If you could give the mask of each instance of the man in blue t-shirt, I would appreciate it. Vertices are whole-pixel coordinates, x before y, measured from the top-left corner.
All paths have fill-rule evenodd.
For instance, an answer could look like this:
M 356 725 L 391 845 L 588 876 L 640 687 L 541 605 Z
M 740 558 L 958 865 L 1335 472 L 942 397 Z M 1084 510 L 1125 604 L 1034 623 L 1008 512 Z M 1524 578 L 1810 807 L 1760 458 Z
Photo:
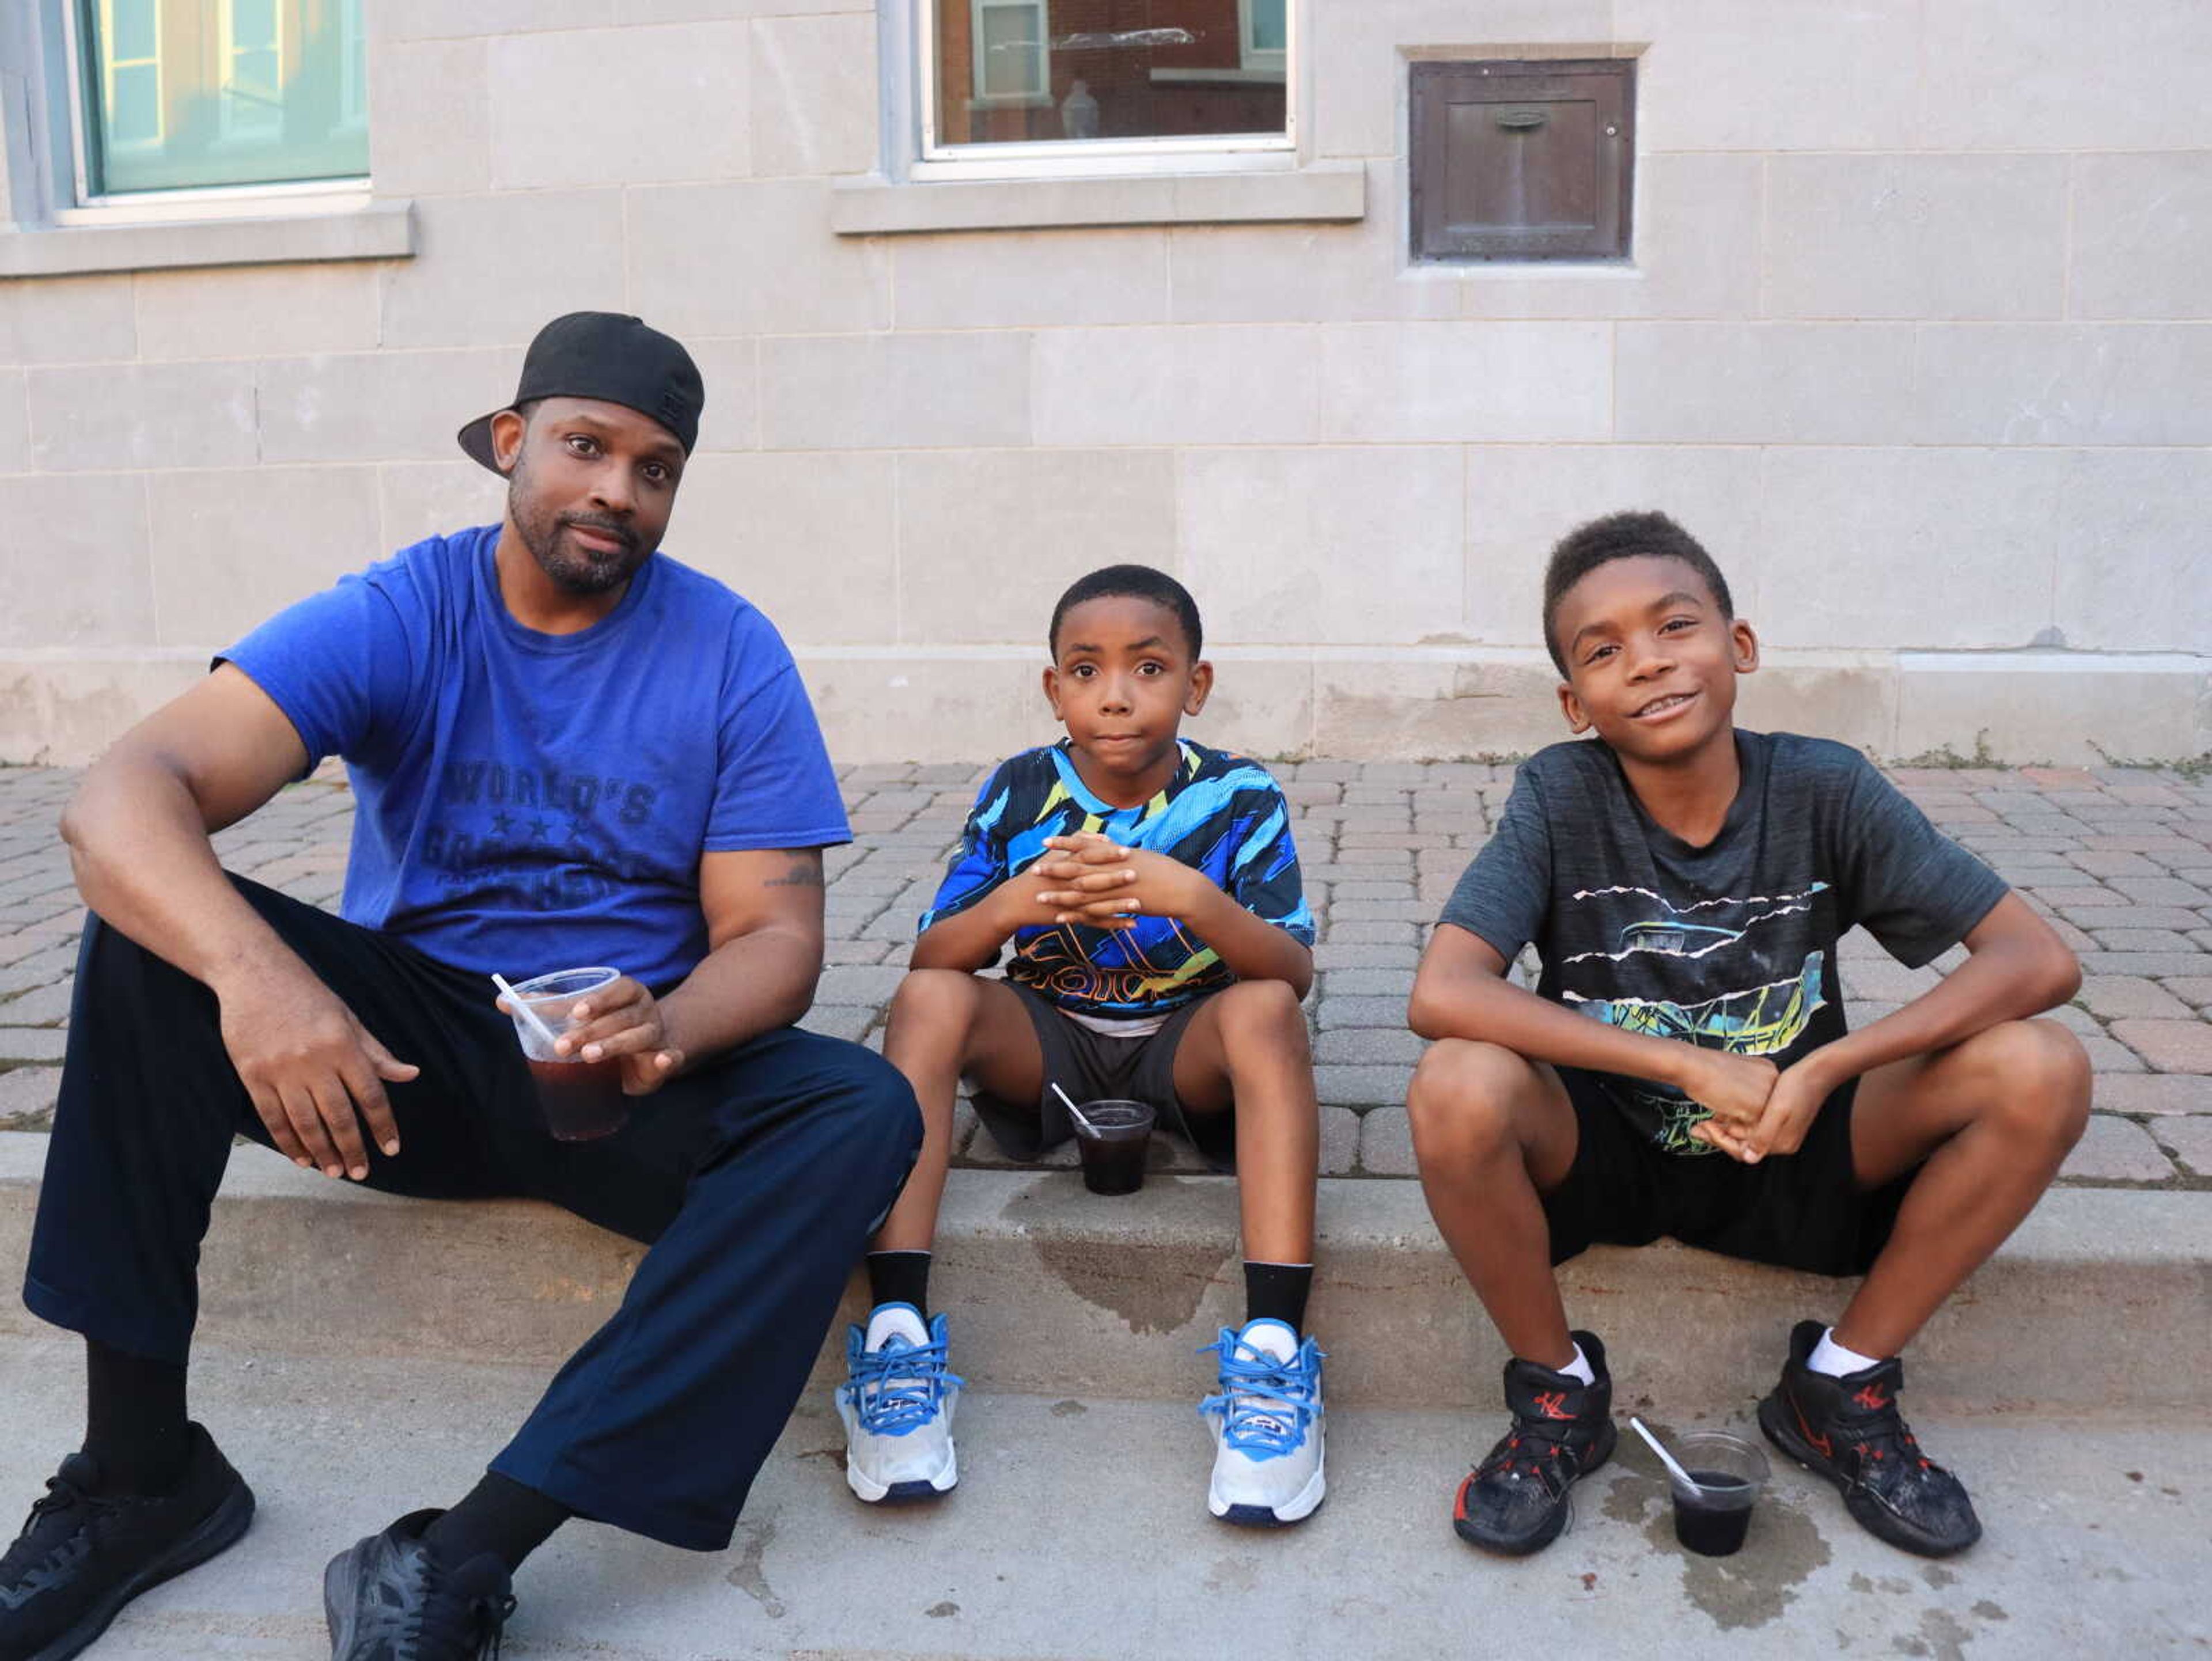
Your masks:
M 823 947 L 822 847 L 850 840 L 836 781 L 793 661 L 770 623 L 726 587 L 656 552 L 694 441 L 704 389 L 684 349 L 632 318 L 579 312 L 549 324 L 531 347 L 514 403 L 462 429 L 463 450 L 509 481 L 503 523 L 423 542 L 281 613 L 221 656 L 207 679 L 132 730 L 87 775 L 63 821 L 89 918 L 24 1299 L 33 1312 L 87 1338 L 88 1432 L 0 1563 L 0 1657 L 74 1657 L 140 1591 L 227 1549 L 250 1524 L 253 1496 L 185 1405 L 200 1242 L 235 1132 L 331 1177 L 414 1196 L 531 1195 L 650 1244 L 618 1312 L 569 1362 L 477 1488 L 450 1510 L 411 1512 L 332 1561 L 324 1583 L 335 1658 L 470 1658 L 497 1645 L 520 1561 L 572 1514 L 698 1550 L 726 1547 L 751 1480 L 796 1401 L 852 1262 L 904 1182 L 921 1133 L 912 1092 L 876 1055 L 792 1027 L 810 1004 Z M 341 918 L 223 872 L 209 841 L 330 755 L 344 758 L 358 804 Z M 560 1057 L 528 1064 L 489 980 L 589 964 L 622 973 L 552 1015 Z M 556 1117 L 596 1090 L 591 1125 Z M 333 1275 L 334 1300 L 376 1295 Z

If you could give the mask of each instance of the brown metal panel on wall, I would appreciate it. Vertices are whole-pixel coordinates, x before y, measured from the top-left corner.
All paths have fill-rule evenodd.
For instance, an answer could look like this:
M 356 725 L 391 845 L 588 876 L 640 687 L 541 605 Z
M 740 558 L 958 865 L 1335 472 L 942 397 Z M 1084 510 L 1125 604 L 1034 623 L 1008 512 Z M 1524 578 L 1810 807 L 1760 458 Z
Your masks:
M 1411 66 L 1412 258 L 1423 262 L 1625 260 L 1631 250 L 1634 144 L 1634 64 L 1632 59 L 1413 63 Z

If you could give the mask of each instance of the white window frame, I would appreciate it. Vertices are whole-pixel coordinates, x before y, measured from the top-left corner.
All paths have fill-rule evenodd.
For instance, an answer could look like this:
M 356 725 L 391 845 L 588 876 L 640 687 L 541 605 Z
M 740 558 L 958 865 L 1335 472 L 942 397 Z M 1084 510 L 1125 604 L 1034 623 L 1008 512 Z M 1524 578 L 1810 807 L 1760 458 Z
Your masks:
M 98 194 L 90 189 L 89 147 L 98 140 L 85 97 L 91 42 L 85 39 L 80 0 L 58 0 L 68 92 L 73 198 L 53 205 L 47 221 L 58 227 L 260 217 L 274 212 L 323 212 L 366 208 L 370 203 L 370 179 L 366 174 L 327 179 Z M 104 15 L 112 27 L 111 9 Z
M 253 118 L 242 120 L 246 109 L 234 89 L 240 86 L 237 75 L 237 61 L 245 51 L 260 52 L 264 47 L 241 48 L 237 39 L 238 0 L 221 0 L 218 32 L 222 61 L 220 82 L 219 126 L 225 137 L 251 141 L 264 138 L 273 127 L 281 134 L 283 112 L 281 103 L 272 109 L 253 103 Z M 271 45 L 276 58 L 279 85 L 276 90 L 281 100 L 285 39 L 285 9 L 283 0 L 276 0 L 271 9 L 275 33 Z
M 940 6 L 974 3 L 975 0 L 911 0 L 914 27 L 911 58 L 919 130 L 918 146 L 906 176 L 914 181 L 1191 173 L 1230 171 L 1275 171 L 1296 167 L 1299 147 L 1300 0 L 1285 0 L 1286 47 L 1281 69 L 1230 73 L 1283 82 L 1286 96 L 1283 133 L 1078 140 L 977 144 L 945 142 L 937 50 Z M 1240 49 L 1250 38 L 1240 6 Z

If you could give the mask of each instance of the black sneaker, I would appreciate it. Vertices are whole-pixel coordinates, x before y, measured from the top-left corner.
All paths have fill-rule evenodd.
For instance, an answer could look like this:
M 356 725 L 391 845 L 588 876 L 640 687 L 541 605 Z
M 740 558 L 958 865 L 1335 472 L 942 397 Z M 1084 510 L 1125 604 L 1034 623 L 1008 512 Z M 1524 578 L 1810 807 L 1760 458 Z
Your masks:
M 1757 1415 L 1763 1433 L 1778 1448 L 1805 1467 L 1838 1484 L 1850 1515 L 1876 1537 L 1909 1551 L 1936 1558 L 1963 1551 L 1979 1539 L 1982 1529 L 1964 1487 L 1952 1473 L 1927 1458 L 1899 1415 L 1895 1398 L 1904 1382 L 1901 1361 L 1895 1358 L 1838 1378 L 1812 1372 L 1806 1362 L 1826 1331 L 1821 1322 L 1807 1320 L 1793 1329 L 1790 1353 L 1776 1389 L 1761 1402 Z
M 1611 1383 L 1603 1346 L 1591 1332 L 1571 1333 L 1596 1377 L 1591 1385 L 1516 1357 L 1504 1368 L 1505 1395 L 1514 1426 L 1460 1486 L 1454 1512 L 1455 1531 L 1463 1540 L 1492 1551 L 1515 1555 L 1530 1555 L 1553 1542 L 1566 1525 L 1572 1483 L 1602 1465 L 1614 1449 L 1618 1432 L 1610 1417 Z
M 106 1492 L 98 1462 L 82 1452 L 66 1458 L 31 1512 L 22 1531 L 0 1558 L 0 1661 L 66 1661 L 92 1646 L 125 1606 L 140 1593 L 220 1554 L 246 1533 L 255 1510 L 254 1496 L 202 1427 L 192 1424 L 185 1474 L 172 1494 L 153 1496 Z
M 505 1564 L 490 1554 L 481 1554 L 457 1568 L 449 1567 L 428 1549 L 422 1537 L 429 1524 L 444 1513 L 435 1509 L 412 1512 L 334 1558 L 325 1571 L 325 1598 L 334 1661 L 475 1661 L 500 1655 L 502 1631 L 515 1606 Z

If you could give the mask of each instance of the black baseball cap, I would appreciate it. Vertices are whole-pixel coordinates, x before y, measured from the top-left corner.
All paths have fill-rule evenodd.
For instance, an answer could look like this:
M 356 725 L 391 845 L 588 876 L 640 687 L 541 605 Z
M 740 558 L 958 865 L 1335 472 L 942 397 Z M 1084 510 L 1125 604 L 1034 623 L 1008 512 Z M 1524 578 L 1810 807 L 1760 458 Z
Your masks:
M 541 329 L 528 348 L 515 396 L 510 403 L 466 424 L 457 435 L 462 451 L 482 465 L 497 473 L 490 433 L 492 419 L 502 410 L 546 397 L 573 397 L 618 403 L 638 411 L 662 425 L 678 440 L 687 457 L 694 448 L 704 397 L 702 379 L 692 358 L 680 343 L 630 315 L 580 311 L 557 318 Z

